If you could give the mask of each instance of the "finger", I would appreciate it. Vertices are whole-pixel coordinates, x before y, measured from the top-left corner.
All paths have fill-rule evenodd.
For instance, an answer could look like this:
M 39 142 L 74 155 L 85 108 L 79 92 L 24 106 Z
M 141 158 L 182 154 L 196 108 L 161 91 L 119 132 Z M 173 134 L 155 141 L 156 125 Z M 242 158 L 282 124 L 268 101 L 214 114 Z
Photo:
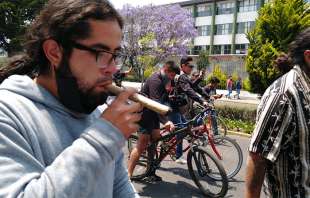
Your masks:
M 139 121 L 140 121 L 141 117 L 141 113 L 134 113 L 130 115 L 130 117 L 128 121 L 130 122 L 134 122 L 135 123 Z

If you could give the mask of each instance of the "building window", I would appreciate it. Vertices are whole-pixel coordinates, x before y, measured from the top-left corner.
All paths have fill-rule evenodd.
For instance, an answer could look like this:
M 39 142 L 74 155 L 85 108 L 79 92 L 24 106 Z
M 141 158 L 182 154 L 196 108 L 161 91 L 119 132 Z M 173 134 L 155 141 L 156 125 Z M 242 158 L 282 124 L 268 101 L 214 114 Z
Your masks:
M 255 22 L 254 21 L 250 21 L 248 22 L 242 22 L 237 24 L 237 33 L 240 34 L 244 34 L 248 32 L 254 28 L 255 24 Z
M 246 12 L 257 11 L 260 5 L 260 0 L 242 0 L 238 2 L 238 9 L 239 7 L 238 11 L 241 12 Z
M 188 7 L 185 7 L 183 8 L 189 12 L 191 16 L 194 16 L 194 10 L 192 6 Z
M 197 28 L 198 32 L 198 36 L 209 36 L 211 31 L 211 25 L 207 25 L 203 26 L 198 26 Z
M 212 5 L 202 4 L 200 5 L 198 5 L 197 8 L 197 16 L 199 17 L 208 16 L 212 16 Z
M 213 48 L 213 54 L 221 54 L 221 45 L 214 45 Z
M 248 44 L 237 44 L 235 45 L 236 49 L 236 54 L 247 54 L 248 46 Z
M 203 51 L 209 51 L 209 47 L 211 46 L 202 45 L 204 46 L 194 46 L 193 51 L 193 55 L 199 55 L 201 51 L 205 50 Z
M 232 32 L 232 23 L 228 23 L 230 24 L 220 24 L 216 25 L 216 33 L 214 34 L 219 35 L 224 35 L 231 34 Z
M 231 45 L 222 45 L 221 55 L 222 54 L 231 54 Z
M 224 3 L 218 3 L 217 6 L 217 13 L 218 15 L 227 14 L 232 14 L 234 9 L 234 3 L 232 2 L 228 2 Z

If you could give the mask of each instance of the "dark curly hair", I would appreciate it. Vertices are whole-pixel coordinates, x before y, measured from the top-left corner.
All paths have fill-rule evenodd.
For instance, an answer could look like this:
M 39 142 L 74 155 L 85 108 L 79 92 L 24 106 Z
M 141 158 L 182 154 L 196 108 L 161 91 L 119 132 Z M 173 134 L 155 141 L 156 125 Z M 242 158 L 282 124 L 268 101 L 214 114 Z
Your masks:
M 42 48 L 43 42 L 48 39 L 52 39 L 58 42 L 64 49 L 65 56 L 68 57 L 71 55 L 72 49 L 70 41 L 87 38 L 90 33 L 89 19 L 109 21 L 107 20 L 113 20 L 117 21 L 120 27 L 123 28 L 123 20 L 119 14 L 107 0 L 49 0 L 48 2 L 31 25 L 26 34 L 25 53 L 13 58 L 8 65 L 0 69 L 0 82 L 1 82 L 10 75 L 15 74 L 28 75 L 32 77 L 39 74 L 47 74 L 50 70 L 50 64 Z
M 281 74 L 284 74 L 288 72 L 293 67 L 290 57 L 286 54 L 284 53 L 280 53 L 274 62 L 275 66 L 276 66 L 277 70 L 279 70 Z
M 304 57 L 304 53 L 305 51 L 310 49 L 310 27 L 307 28 L 299 34 L 297 36 L 293 42 L 289 44 L 289 50 L 288 54 L 292 61 L 292 64 L 296 64 L 302 66 L 300 67 L 305 67 L 306 65 Z

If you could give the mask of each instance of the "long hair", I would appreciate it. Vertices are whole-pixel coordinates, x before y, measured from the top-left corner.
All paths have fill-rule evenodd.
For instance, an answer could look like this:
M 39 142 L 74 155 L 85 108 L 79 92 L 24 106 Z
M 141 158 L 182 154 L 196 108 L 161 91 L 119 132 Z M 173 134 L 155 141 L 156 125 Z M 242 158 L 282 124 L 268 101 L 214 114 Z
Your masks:
M 9 76 L 13 74 L 29 75 L 30 77 L 34 77 L 36 75 L 45 74 L 50 71 L 50 64 L 43 50 L 42 45 L 45 40 L 50 39 L 54 40 L 65 49 L 64 52 L 66 57 L 71 56 L 72 48 L 70 45 L 71 41 L 88 38 L 91 31 L 89 21 L 90 19 L 107 21 L 117 21 L 121 29 L 123 28 L 123 22 L 121 17 L 111 4 L 106 0 L 49 0 L 48 2 L 30 26 L 26 34 L 25 53 L 15 58 L 6 66 L 0 69 L 0 83 Z

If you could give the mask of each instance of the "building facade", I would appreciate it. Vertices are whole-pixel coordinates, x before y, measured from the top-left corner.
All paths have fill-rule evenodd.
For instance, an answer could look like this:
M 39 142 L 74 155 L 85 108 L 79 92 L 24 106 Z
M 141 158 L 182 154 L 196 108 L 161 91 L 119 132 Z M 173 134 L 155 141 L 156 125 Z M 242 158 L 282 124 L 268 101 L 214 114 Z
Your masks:
M 208 70 L 214 69 L 216 65 L 220 66 L 223 71 L 228 75 L 232 75 L 234 71 L 243 77 L 247 77 L 247 73 L 244 66 L 249 42 L 245 34 L 255 26 L 255 21 L 258 16 L 258 11 L 268 0 L 192 0 L 178 3 L 184 8 L 190 12 L 194 18 L 196 27 L 199 35 L 193 39 L 193 47 L 188 53 L 194 57 L 198 55 L 202 49 L 209 52 L 210 56 L 209 60 L 211 65 Z

